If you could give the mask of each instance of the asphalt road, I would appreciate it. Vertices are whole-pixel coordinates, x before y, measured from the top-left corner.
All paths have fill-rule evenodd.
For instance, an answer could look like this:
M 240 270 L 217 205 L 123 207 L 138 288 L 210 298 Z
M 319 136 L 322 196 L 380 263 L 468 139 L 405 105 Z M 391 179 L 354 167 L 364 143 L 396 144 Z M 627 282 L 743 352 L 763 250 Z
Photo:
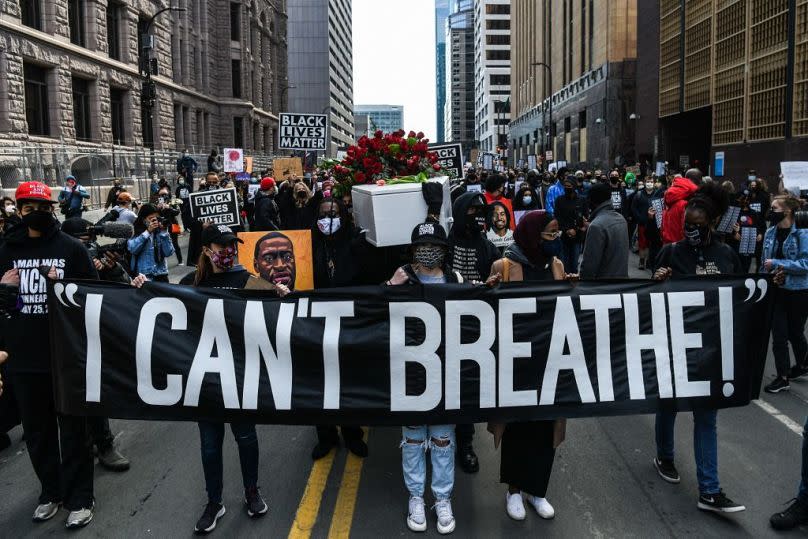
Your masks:
M 525 522 L 510 521 L 504 510 L 504 487 L 498 483 L 499 456 L 483 425 L 477 427 L 476 447 L 481 461 L 481 472 L 470 476 L 457 469 L 453 506 L 458 525 L 454 536 L 487 538 L 522 536 L 569 537 L 772 537 L 778 535 L 769 528 L 768 517 L 796 494 L 801 460 L 801 427 L 808 412 L 808 381 L 795 381 L 790 392 L 769 396 L 744 408 L 719 413 L 719 467 L 723 490 L 736 501 L 747 504 L 747 511 L 728 518 L 702 512 L 696 509 L 697 489 L 692 447 L 692 418 L 682 413 L 677 424 L 677 465 L 683 478 L 680 485 L 664 483 L 650 464 L 655 452 L 653 415 L 569 421 L 567 439 L 558 452 L 548 497 L 556 510 L 555 520 L 544 521 L 531 512 Z M 368 434 L 370 457 L 363 462 L 342 449 L 314 465 L 308 455 L 317 438 L 312 427 L 259 426 L 260 484 L 270 512 L 261 520 L 248 520 L 242 505 L 242 489 L 236 449 L 230 432 L 225 443 L 225 503 L 228 511 L 213 534 L 220 537 L 389 537 L 410 535 L 405 523 L 407 496 L 401 474 L 398 429 L 372 428 Z M 198 430 L 193 423 L 111 421 L 119 448 L 132 460 L 132 470 L 119 475 L 96 467 L 96 519 L 78 534 L 84 537 L 189 537 L 206 501 L 199 451 Z M 0 454 L 0 537 L 68 536 L 64 529 L 65 510 L 47 524 L 33 524 L 30 518 L 37 501 L 38 486 L 18 427 L 11 432 L 13 446 Z M 428 536 L 437 536 L 433 512 L 430 516 Z M 189 270 L 182 267 L 171 269 L 174 281 Z M 805 528 L 783 535 L 799 536 L 808 532 Z M 770 356 L 766 375 L 774 374 Z

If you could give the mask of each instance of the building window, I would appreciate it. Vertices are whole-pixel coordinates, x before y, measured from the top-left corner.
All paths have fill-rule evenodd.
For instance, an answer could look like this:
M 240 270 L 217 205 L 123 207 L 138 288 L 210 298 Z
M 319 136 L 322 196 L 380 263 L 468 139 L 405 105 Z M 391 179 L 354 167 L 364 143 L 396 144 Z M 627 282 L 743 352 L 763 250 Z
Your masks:
M 510 84 L 510 75 L 490 75 L 490 86 L 505 86 Z
M 492 15 L 510 15 L 510 5 L 506 4 L 487 4 L 486 7 L 486 13 Z
M 492 61 L 505 61 L 510 60 L 510 50 L 486 50 L 486 59 Z
M 510 20 L 494 19 L 490 19 L 486 21 L 486 29 L 491 30 L 510 30 Z
M 236 59 L 231 60 L 232 93 L 233 98 L 242 98 L 241 77 L 241 61 Z
M 107 33 L 108 56 L 113 59 L 117 60 L 121 60 L 120 35 L 121 5 L 111 2 L 107 5 L 106 17 Z
M 579 112 L 578 117 L 578 127 L 579 129 L 586 128 L 587 126 L 587 115 L 586 110 Z
M 110 103 L 111 125 L 113 144 L 122 145 L 126 143 L 125 138 L 125 90 L 112 88 L 110 90 Z
M 147 52 L 145 48 L 147 38 L 146 37 L 148 24 L 148 20 L 141 15 L 138 20 L 138 57 L 140 70 L 143 71 L 149 69 Z
M 77 140 L 82 140 L 87 141 L 91 140 L 91 122 L 89 81 L 74 77 L 72 79 L 72 88 L 75 135 Z
M 230 2 L 230 35 L 232 41 L 241 41 L 241 5 L 237 2 Z
M 86 43 L 85 20 L 85 0 L 68 0 L 68 19 L 70 31 L 70 39 L 71 43 L 84 47 Z
M 24 68 L 25 103 L 26 119 L 28 126 L 29 135 L 50 136 L 50 127 L 48 99 L 47 70 L 40 67 L 25 63 Z
M 22 24 L 29 27 L 39 30 L 43 29 L 42 28 L 41 0 L 20 0 L 21 20 Z
M 243 148 L 244 146 L 243 118 L 239 117 L 233 117 L 233 129 L 234 135 L 233 139 L 234 143 L 234 147 L 239 148 Z

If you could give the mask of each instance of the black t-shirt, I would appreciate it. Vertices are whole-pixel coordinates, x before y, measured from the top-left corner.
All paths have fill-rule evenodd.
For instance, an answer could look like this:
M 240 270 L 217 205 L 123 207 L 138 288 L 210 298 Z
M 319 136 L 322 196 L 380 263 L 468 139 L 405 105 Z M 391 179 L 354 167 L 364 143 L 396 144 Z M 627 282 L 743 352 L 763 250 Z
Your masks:
M 229 271 L 221 273 L 211 273 L 206 279 L 199 283 L 199 287 L 226 289 L 243 289 L 250 277 L 250 273 L 245 268 L 238 266 Z M 180 285 L 193 285 L 196 272 L 191 272 L 180 280 Z
M 672 278 L 696 275 L 732 274 L 744 274 L 738 254 L 728 245 L 718 242 L 714 242 L 707 246 L 697 248 L 690 246 L 685 240 L 677 243 L 665 245 L 658 255 L 655 266 L 657 268 L 670 267 L 673 271 Z
M 80 241 L 55 229 L 41 238 L 27 238 L 27 228 L 19 224 L 7 237 L 7 241 L 0 249 L 0 275 L 15 267 L 19 269 L 20 277 L 19 294 L 22 306 L 6 323 L 4 339 L 10 357 L 7 362 L 9 372 L 22 373 L 49 373 L 51 369 L 50 338 L 47 297 L 47 273 L 51 267 L 55 267 L 60 279 L 99 279 L 88 252 Z
M 775 258 L 780 259 L 785 258 L 783 251 L 783 246 L 785 241 L 788 237 L 791 232 L 791 228 L 776 228 L 776 249 Z

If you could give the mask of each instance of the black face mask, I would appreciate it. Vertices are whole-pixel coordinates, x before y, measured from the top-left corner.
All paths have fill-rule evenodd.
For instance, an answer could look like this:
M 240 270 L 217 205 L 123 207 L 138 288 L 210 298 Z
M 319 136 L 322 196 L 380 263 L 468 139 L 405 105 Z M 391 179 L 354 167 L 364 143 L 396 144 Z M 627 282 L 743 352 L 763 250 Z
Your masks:
M 768 215 L 768 219 L 771 226 L 777 226 L 785 217 L 785 213 L 782 211 L 770 211 Z
M 473 236 L 478 234 L 485 229 L 485 216 L 483 212 L 477 212 L 473 214 L 468 216 L 466 223 L 466 230 L 467 234 Z
M 55 220 L 52 213 L 47 211 L 36 210 L 22 217 L 22 221 L 29 229 L 40 232 L 45 231 L 55 226 Z
M 684 236 L 690 246 L 696 247 L 705 245 L 709 243 L 710 230 L 708 226 L 696 226 L 685 224 Z

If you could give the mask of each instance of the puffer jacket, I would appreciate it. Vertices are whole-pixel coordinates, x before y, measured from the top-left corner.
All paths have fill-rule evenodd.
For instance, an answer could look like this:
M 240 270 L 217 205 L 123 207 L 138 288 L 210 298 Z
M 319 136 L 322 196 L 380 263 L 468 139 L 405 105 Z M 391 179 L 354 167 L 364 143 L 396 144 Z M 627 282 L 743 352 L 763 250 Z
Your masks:
M 785 281 L 783 288 L 790 290 L 803 290 L 808 289 L 808 229 L 798 229 L 792 224 L 791 232 L 784 242 L 783 249 L 784 259 L 775 258 L 777 248 L 776 227 L 771 227 L 766 231 L 763 242 L 760 269 L 764 273 L 763 263 L 771 258 L 773 267 L 783 267 L 785 274 Z

